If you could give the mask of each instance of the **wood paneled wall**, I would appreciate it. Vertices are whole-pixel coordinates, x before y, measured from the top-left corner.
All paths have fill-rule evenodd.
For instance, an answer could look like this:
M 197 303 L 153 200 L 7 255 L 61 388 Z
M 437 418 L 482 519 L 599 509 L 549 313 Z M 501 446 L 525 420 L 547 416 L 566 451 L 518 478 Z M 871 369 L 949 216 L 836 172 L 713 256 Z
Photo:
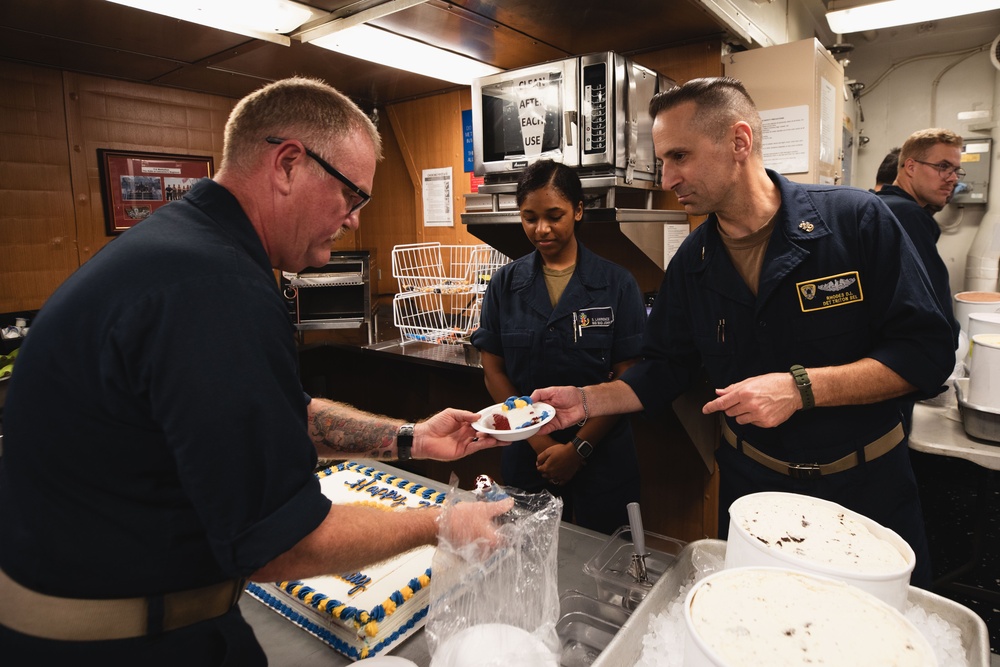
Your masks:
M 0 60 L 0 196 L 0 313 L 38 309 L 67 276 L 115 237 L 106 234 L 96 149 L 103 148 L 213 156 L 217 165 L 221 157 L 223 127 L 235 100 L 221 97 L 26 66 Z
M 36 309 L 78 265 L 74 209 L 61 72 L 0 63 L 0 170 L 0 313 Z
M 80 259 L 81 264 L 112 239 L 106 234 L 97 156 L 98 148 L 211 156 L 217 168 L 221 160 L 224 126 L 235 100 L 217 96 L 76 74 L 67 73 L 64 77 L 64 90 Z

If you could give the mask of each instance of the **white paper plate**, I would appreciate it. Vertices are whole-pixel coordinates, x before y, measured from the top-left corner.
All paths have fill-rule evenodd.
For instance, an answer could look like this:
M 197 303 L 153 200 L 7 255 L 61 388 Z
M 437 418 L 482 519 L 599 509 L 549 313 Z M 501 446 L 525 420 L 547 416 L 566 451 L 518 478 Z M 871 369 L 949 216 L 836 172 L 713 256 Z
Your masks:
M 534 435 L 555 416 L 555 409 L 550 405 L 543 403 L 530 404 L 523 407 L 504 410 L 506 403 L 499 403 L 479 411 L 481 418 L 473 424 L 473 428 L 480 432 L 490 435 L 501 441 L 510 442 L 526 439 Z M 507 418 L 511 426 L 510 430 L 497 429 L 493 427 L 493 418 L 494 414 L 502 414 Z

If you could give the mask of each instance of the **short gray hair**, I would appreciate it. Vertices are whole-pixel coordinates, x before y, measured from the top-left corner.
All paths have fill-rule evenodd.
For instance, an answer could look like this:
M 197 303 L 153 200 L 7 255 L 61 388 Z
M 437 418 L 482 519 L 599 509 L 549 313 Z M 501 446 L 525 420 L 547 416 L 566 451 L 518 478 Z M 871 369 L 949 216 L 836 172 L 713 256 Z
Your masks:
M 326 152 L 326 148 L 359 131 L 366 133 L 374 148 L 376 159 L 381 159 L 382 151 L 381 140 L 375 125 L 355 103 L 342 93 L 321 80 L 302 77 L 292 77 L 271 83 L 249 94 L 237 103 L 230 115 L 225 128 L 222 167 L 237 171 L 249 170 L 266 147 L 265 137 L 275 136 L 285 139 L 296 139 L 318 153 Z

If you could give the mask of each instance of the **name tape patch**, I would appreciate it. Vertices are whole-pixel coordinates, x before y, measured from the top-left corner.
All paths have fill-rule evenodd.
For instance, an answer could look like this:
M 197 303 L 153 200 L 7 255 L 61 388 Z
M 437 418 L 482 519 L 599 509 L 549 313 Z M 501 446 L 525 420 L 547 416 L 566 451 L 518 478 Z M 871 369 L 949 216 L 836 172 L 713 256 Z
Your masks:
M 578 323 L 579 329 L 592 328 L 604 328 L 611 327 L 614 322 L 614 315 L 612 307 L 598 307 L 596 308 L 583 309 L 577 312 Z
M 864 300 L 859 274 L 856 270 L 855 271 L 800 282 L 796 284 L 796 288 L 802 312 L 808 312 L 856 303 Z
M 607 328 L 612 328 L 614 321 L 614 313 L 612 307 L 597 307 L 595 308 L 583 309 L 572 314 L 574 343 L 579 342 L 579 339 L 583 336 L 586 329 Z

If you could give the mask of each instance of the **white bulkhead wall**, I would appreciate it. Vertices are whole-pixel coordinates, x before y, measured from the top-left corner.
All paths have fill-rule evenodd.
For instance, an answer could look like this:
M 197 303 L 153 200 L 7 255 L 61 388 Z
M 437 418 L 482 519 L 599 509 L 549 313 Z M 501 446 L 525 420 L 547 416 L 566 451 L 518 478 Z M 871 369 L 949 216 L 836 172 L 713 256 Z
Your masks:
M 1000 71 L 992 65 L 989 55 L 990 45 L 1000 32 L 1000 21 L 982 21 L 996 13 L 970 16 L 953 30 L 943 31 L 935 24 L 911 25 L 849 36 L 856 49 L 850 53 L 846 77 L 866 84 L 860 99 L 863 122 L 858 114 L 858 126 L 871 140 L 859 149 L 852 186 L 873 188 L 876 169 L 889 149 L 900 145 L 913 131 L 929 127 L 946 127 L 969 139 L 994 138 L 988 204 L 950 205 L 935 216 L 943 232 L 937 248 L 949 269 L 952 293 L 969 289 L 995 291 L 1000 270 L 1000 168 L 997 123 L 1000 118 Z M 960 119 L 970 112 L 988 112 L 988 118 Z

